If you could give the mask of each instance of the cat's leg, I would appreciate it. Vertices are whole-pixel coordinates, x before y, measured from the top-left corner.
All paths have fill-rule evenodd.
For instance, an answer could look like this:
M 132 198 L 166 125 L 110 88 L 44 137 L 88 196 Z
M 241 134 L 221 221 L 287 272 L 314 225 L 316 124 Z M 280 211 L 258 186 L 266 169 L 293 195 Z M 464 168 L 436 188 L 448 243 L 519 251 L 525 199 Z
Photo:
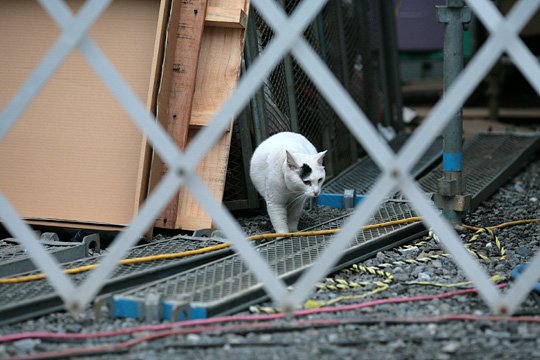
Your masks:
M 290 232 L 294 232 L 298 231 L 298 225 L 301 214 L 304 207 L 305 199 L 306 198 L 297 200 L 292 204 L 291 204 L 287 210 L 287 219 L 288 227 Z
M 287 211 L 286 207 L 281 204 L 272 202 L 267 202 L 267 210 L 272 224 L 276 233 L 285 233 L 289 232 L 287 221 Z

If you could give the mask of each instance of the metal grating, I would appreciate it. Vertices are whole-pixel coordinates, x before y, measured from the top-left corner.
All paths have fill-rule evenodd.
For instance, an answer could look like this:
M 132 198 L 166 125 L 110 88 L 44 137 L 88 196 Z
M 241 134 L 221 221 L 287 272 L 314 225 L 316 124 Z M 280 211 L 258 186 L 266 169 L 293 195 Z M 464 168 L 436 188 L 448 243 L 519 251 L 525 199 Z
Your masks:
M 231 209 L 260 207 L 258 201 L 247 202 L 248 196 L 258 196 L 254 189 L 242 186 L 248 173 L 248 159 L 242 159 L 242 151 L 251 153 L 255 145 L 269 136 L 282 131 L 294 131 L 303 134 L 321 151 L 325 149 L 330 150 L 325 159 L 326 172 L 330 176 L 335 176 L 358 160 L 360 147 L 348 128 L 341 120 L 294 57 L 287 55 L 272 70 L 260 88 L 249 111 L 251 130 L 245 128 L 244 133 L 234 130 L 223 202 Z M 394 68 L 393 73 L 397 71 L 397 63 L 391 62 L 397 49 L 390 50 L 381 34 L 391 32 L 383 25 L 378 2 L 370 0 L 335 0 L 328 3 L 303 32 L 304 38 L 321 58 L 336 78 L 348 91 L 357 105 L 364 110 L 372 123 L 391 126 L 398 132 L 401 125 L 390 121 L 391 113 L 400 106 L 398 100 L 388 94 L 392 83 L 391 74 L 383 70 L 385 66 Z M 252 8 L 246 34 L 247 47 L 244 56 L 247 70 L 275 37 L 275 32 L 256 8 Z M 281 0 L 285 12 L 289 15 L 299 7 L 301 0 Z M 242 136 L 251 136 L 253 140 L 249 146 L 242 141 Z M 382 7 L 392 8 L 392 4 L 383 2 Z M 395 120 L 402 119 L 396 115 Z
M 180 312 L 180 318 L 187 317 L 211 316 L 228 313 L 259 300 L 265 296 L 259 281 L 244 263 L 240 256 L 235 254 L 180 274 L 143 286 L 113 297 L 112 304 L 114 316 L 143 316 L 143 310 L 130 314 L 126 309 L 141 308 L 133 303 L 144 304 L 147 294 L 160 294 L 166 302 L 185 312 Z M 332 236 L 319 235 L 318 236 L 295 237 L 270 242 L 258 246 L 257 251 L 268 263 L 276 274 L 289 282 L 293 280 L 314 263 Z M 366 258 L 381 250 L 409 240 L 411 236 L 417 236 L 424 228 L 419 222 L 414 224 L 389 226 L 371 230 L 361 231 L 353 241 L 335 269 L 346 266 L 362 257 Z M 376 223 L 415 216 L 408 204 L 403 202 L 386 202 L 369 223 Z M 316 229 L 332 229 L 341 227 L 344 217 L 323 224 Z M 173 319 L 163 315 L 168 321 Z
M 471 194 L 471 205 L 473 209 L 490 195 L 524 164 L 525 160 L 540 146 L 540 138 L 539 134 L 531 135 L 505 134 L 479 134 L 465 145 L 463 159 L 463 172 L 468 192 Z M 440 165 L 419 181 L 421 188 L 427 193 L 436 193 L 438 180 L 442 177 L 442 168 Z
M 159 294 L 164 298 L 163 305 L 165 309 L 160 316 L 168 320 L 213 316 L 231 313 L 265 299 L 266 295 L 260 283 L 238 255 L 233 255 L 191 270 L 129 291 L 111 298 L 112 314 L 119 317 L 143 317 L 146 297 L 150 294 Z M 474 207 L 489 195 L 526 161 L 527 155 L 535 151 L 540 143 L 540 136 L 505 134 L 501 135 L 483 134 L 477 136 L 466 146 L 464 156 L 464 169 L 474 184 L 471 188 L 471 203 Z M 275 273 L 290 283 L 315 262 L 326 246 L 331 236 L 307 236 L 274 241 L 258 246 L 257 250 L 269 264 Z M 407 225 L 393 226 L 360 232 L 333 270 L 344 267 L 373 255 L 379 251 L 399 245 L 420 234 L 425 229 L 421 223 Z M 406 202 L 389 201 L 380 207 L 376 215 L 369 223 L 375 223 L 414 216 L 414 212 Z M 420 180 L 423 189 L 429 191 L 441 176 L 440 168 L 432 171 Z M 343 219 L 337 219 L 317 227 L 319 229 L 329 229 L 341 227 Z M 440 143 L 431 147 L 440 150 Z M 432 157 L 441 152 L 434 150 Z
M 102 293 L 118 291 L 159 279 L 163 279 L 122 294 L 119 299 L 130 297 L 141 301 L 147 293 L 157 291 L 162 293 L 165 299 L 171 299 L 178 306 L 196 305 L 204 309 L 205 316 L 229 313 L 263 299 L 267 296 L 260 284 L 238 255 L 225 256 L 231 254 L 231 250 L 221 250 L 209 254 L 174 260 L 164 260 L 117 267 Z M 540 144 L 540 136 L 498 135 L 486 134 L 477 136 L 465 148 L 464 163 L 473 204 L 478 204 L 490 194 L 515 171 L 524 164 L 527 155 L 533 153 Z M 0 285 L 0 325 L 61 309 L 62 302 L 47 281 Z M 329 236 L 312 236 L 301 238 L 291 238 L 286 241 L 270 242 L 257 247 L 257 251 L 269 262 L 276 273 L 291 281 L 314 262 L 327 244 Z M 422 224 L 383 228 L 360 233 L 340 261 L 341 267 L 361 260 L 385 248 L 393 247 L 422 230 Z M 184 251 L 218 243 L 209 239 L 196 239 L 189 237 L 178 237 L 132 248 L 128 258 Z M 406 202 L 386 202 L 370 222 L 375 223 L 414 215 Z M 429 192 L 441 175 L 439 167 L 419 181 L 423 189 Z M 64 264 L 65 269 L 97 263 L 101 257 L 94 257 Z M 343 219 L 337 219 L 318 225 L 316 229 L 331 229 L 341 227 Z M 88 273 L 71 276 L 77 285 L 87 277 Z M 206 263 L 204 267 L 196 267 Z
M 343 194 L 346 189 L 354 189 L 358 195 L 367 194 L 377 179 L 380 174 L 380 170 L 370 157 L 365 156 L 335 178 L 328 182 L 323 188 L 323 193 L 339 194 Z M 411 173 L 414 177 L 422 176 L 440 157 L 442 153 L 442 138 L 437 138 L 412 170 Z M 401 146 L 408 139 L 409 135 L 404 133 L 397 136 L 390 144 L 394 150 L 398 150 Z
M 99 235 L 95 234 L 85 236 L 82 242 L 65 242 L 54 240 L 47 240 L 47 235 L 53 233 L 45 233 L 40 239 L 41 243 L 47 251 L 51 254 L 60 262 L 66 262 L 88 257 L 90 248 L 99 249 L 100 245 Z M 26 249 L 16 239 L 10 238 L 0 240 L 0 277 L 5 277 L 20 273 L 34 270 L 35 266 L 31 260 Z
M 0 285 L 0 325 L 29 318 L 54 311 L 63 308 L 61 300 L 55 292 L 50 283 L 45 280 Z M 112 276 L 103 289 L 102 293 L 121 290 L 186 270 L 231 253 L 231 250 L 225 249 L 202 255 L 186 257 L 176 260 L 160 260 L 116 267 Z M 150 244 L 137 246 L 130 250 L 126 258 L 133 258 L 161 254 L 181 252 L 219 243 L 210 239 L 196 239 L 188 237 L 179 236 L 172 239 L 158 241 Z M 65 269 L 69 269 L 98 263 L 105 255 L 100 255 L 63 264 Z M 71 279 L 77 284 L 81 283 L 90 273 L 85 272 L 80 274 L 72 275 Z M 26 275 L 39 273 L 36 271 L 25 273 Z

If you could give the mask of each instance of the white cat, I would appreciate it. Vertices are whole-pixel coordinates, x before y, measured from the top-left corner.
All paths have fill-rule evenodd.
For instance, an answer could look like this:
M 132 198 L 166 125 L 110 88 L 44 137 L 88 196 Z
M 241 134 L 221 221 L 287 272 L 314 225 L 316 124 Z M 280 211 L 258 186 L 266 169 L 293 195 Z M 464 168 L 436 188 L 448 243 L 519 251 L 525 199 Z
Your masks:
M 323 164 L 323 159 L 327 151 L 317 152 L 316 148 L 302 135 L 290 132 L 282 132 L 274 135 L 265 140 L 257 147 L 252 157 L 250 167 L 250 177 L 255 187 L 265 200 L 269 216 L 276 233 L 296 232 L 298 223 L 306 198 L 317 197 L 320 193 L 322 185 L 325 179 L 325 170 Z

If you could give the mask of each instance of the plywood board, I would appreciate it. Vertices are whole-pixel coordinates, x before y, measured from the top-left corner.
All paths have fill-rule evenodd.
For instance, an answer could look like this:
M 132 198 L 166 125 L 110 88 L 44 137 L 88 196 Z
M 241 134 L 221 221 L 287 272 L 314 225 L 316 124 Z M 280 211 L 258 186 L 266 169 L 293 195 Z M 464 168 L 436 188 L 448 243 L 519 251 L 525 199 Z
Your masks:
M 28 219 L 51 219 L 70 222 L 122 225 L 129 223 L 137 211 L 145 189 L 144 178 L 147 171 L 147 148 L 143 136 L 79 52 L 75 51 L 70 55 L 0 144 L 0 188 L 21 215 Z M 90 35 L 142 101 L 151 108 L 151 93 L 160 63 L 156 58 L 156 44 L 160 44 L 160 28 L 165 11 L 164 0 L 115 0 L 91 29 Z M 4 108 L 59 35 L 59 28 L 35 0 L 0 1 L 0 76 L 1 82 L 0 107 Z M 74 10 L 84 4 L 82 0 L 71 0 L 67 2 Z

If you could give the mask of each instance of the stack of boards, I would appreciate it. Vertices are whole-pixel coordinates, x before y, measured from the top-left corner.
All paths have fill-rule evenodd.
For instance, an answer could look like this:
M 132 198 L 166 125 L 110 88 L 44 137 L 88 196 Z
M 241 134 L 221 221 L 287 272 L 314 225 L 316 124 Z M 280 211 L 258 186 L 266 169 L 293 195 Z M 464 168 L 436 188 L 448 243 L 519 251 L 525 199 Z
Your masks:
M 126 112 L 76 49 L 66 59 L 0 143 L 0 189 L 22 217 L 33 224 L 102 229 L 118 229 L 130 223 L 147 196 L 167 170 Z M 235 87 L 240 73 L 248 0 L 115 0 L 91 28 L 89 34 L 121 75 L 182 150 L 200 129 L 208 124 Z M 4 108 L 25 82 L 60 34 L 60 29 L 35 0 L 0 1 L 0 54 L 2 90 L 0 94 L 0 108 Z M 213 222 L 187 190 L 181 190 L 156 221 L 155 226 L 163 228 L 193 230 L 211 227 Z M 219 201 L 223 195 L 231 135 L 230 128 L 199 165 L 198 172 Z M 83 0 L 66 1 L 75 14 L 84 4 Z

